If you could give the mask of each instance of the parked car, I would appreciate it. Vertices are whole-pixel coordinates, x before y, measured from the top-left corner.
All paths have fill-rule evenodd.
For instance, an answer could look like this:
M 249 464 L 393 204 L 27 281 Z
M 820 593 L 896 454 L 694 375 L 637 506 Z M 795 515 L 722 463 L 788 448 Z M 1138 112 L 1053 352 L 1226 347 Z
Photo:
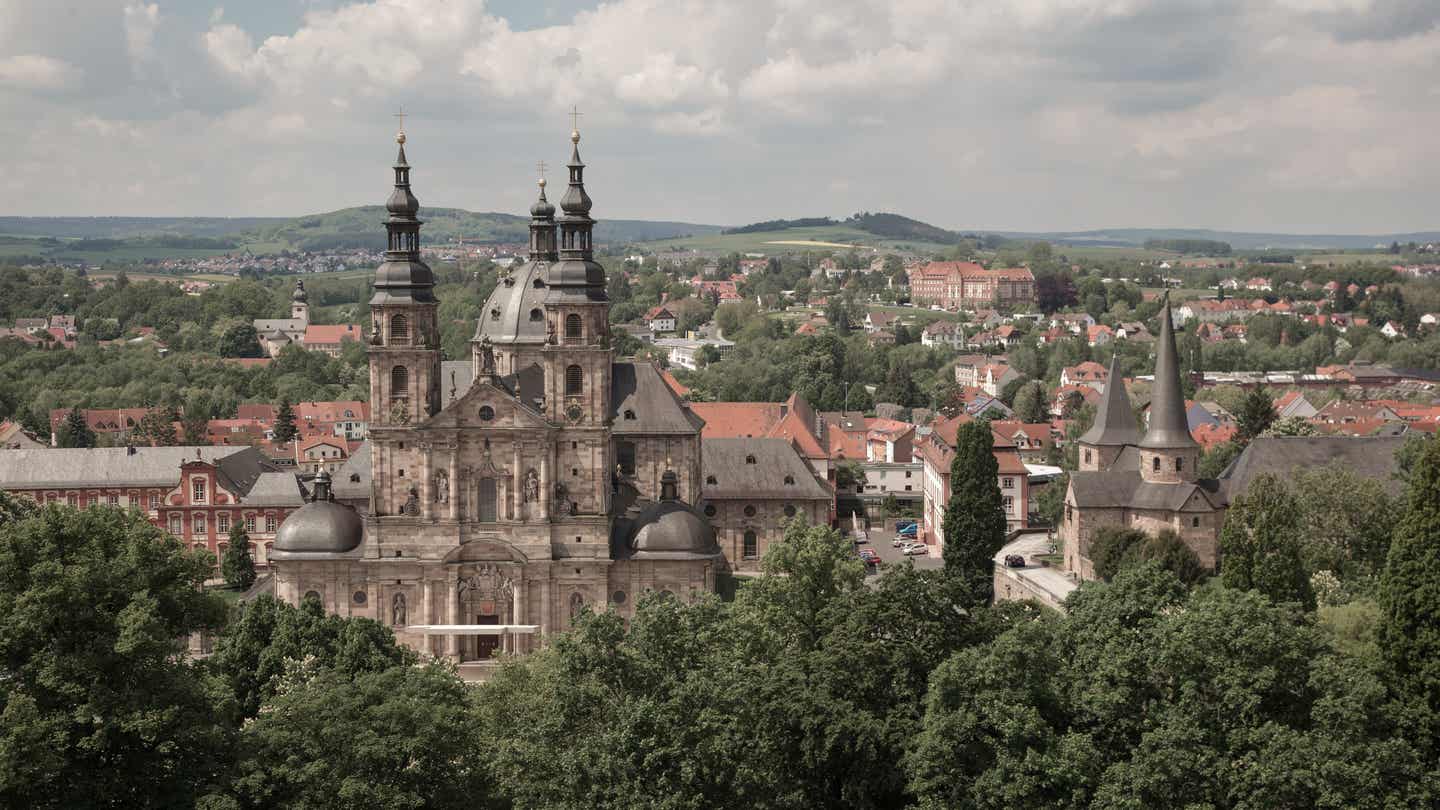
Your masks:
M 896 537 L 892 541 L 892 548 L 901 548 L 912 543 L 914 538 L 901 535 Z
M 908 556 L 924 555 L 928 553 L 928 548 L 925 544 L 917 543 L 912 543 L 902 549 L 903 553 Z
M 1006 566 L 1012 568 L 1024 568 L 1026 564 L 1025 559 L 1022 555 L 1015 554 L 1011 554 L 1006 556 L 1004 561 Z
M 872 549 L 866 549 L 859 550 L 859 555 L 861 559 L 868 563 L 877 563 L 880 559 L 878 554 Z

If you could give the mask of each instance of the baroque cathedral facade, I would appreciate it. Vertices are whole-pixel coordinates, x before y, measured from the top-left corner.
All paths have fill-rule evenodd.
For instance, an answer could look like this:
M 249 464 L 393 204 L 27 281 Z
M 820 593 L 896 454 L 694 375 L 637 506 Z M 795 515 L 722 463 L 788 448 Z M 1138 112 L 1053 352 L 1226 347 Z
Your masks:
M 715 589 L 717 574 L 728 566 L 709 521 L 693 506 L 701 500 L 701 421 L 649 363 L 618 360 L 611 344 L 605 269 L 592 258 L 592 202 L 585 189 L 578 131 L 573 132 L 567 187 L 557 208 L 546 199 L 544 179 L 531 213 L 528 261 L 505 272 L 482 311 L 472 343 L 468 383 L 442 371 L 434 277 L 419 251 L 419 203 L 412 193 L 402 130 L 388 210 L 386 259 L 375 272 L 368 343 L 371 404 L 369 508 L 365 515 L 336 502 L 328 474 L 317 475 L 311 501 L 282 524 L 271 554 L 274 595 L 293 604 L 313 595 L 333 614 L 374 618 L 392 627 L 401 641 L 425 653 L 467 663 L 535 648 L 547 634 L 566 629 L 582 609 L 611 607 L 628 616 L 640 594 L 656 590 L 684 598 Z

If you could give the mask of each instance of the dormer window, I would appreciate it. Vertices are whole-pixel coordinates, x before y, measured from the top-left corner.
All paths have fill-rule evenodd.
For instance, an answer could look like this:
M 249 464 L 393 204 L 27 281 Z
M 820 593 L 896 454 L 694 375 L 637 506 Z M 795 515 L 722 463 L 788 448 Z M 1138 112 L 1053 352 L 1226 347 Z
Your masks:
M 745 461 L 746 464 L 751 465 L 757 464 L 756 457 L 752 454 L 746 456 Z
M 793 475 L 789 475 L 787 474 L 784 478 L 784 484 L 789 485 L 795 485 L 795 479 Z
M 540 278 L 536 278 L 533 283 L 533 288 L 543 288 L 546 286 L 544 281 Z
M 497 307 L 491 309 L 490 314 L 492 320 L 499 320 L 501 314 L 501 310 Z
M 623 417 L 626 420 L 633 421 L 637 419 L 636 415 L 634 411 L 630 409 L 626 409 L 624 412 Z
M 718 482 L 716 476 L 712 475 L 707 475 L 705 481 L 707 485 L 717 485 Z
M 543 313 L 541 309 L 537 308 L 532 308 L 529 313 L 529 320 L 532 322 L 538 322 L 543 320 Z

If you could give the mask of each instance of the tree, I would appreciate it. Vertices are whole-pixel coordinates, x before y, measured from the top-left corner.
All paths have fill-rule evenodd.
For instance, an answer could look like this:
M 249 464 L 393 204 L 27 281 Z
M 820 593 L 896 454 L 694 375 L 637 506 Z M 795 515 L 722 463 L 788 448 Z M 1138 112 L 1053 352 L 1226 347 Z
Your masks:
M 243 523 L 235 520 L 231 527 L 228 540 L 229 544 L 221 564 L 221 572 L 227 586 L 242 591 L 247 590 L 255 583 L 256 575 L 254 563 L 250 550 L 250 539 L 244 530 Z
M 96 435 L 90 427 L 83 412 L 77 407 L 73 407 L 67 415 L 57 435 L 58 446 L 69 448 L 91 448 L 96 446 Z
M 1033 380 L 1024 385 L 1015 396 L 1013 408 L 1017 419 L 1025 423 L 1034 424 L 1049 423 L 1049 400 L 1048 391 L 1043 383 L 1037 380 Z
M 293 408 L 288 399 L 283 399 L 278 409 L 273 432 L 274 440 L 280 444 L 287 444 L 298 435 Z
M 190 552 L 135 511 L 50 507 L 0 526 L 0 689 L 0 805 L 12 807 L 189 807 L 222 776 L 228 756 L 233 705 L 204 666 L 182 655 L 187 635 L 219 625 L 225 615 L 222 601 L 201 589 L 214 561 L 207 552 Z
M 236 698 L 240 717 L 255 717 L 264 702 L 280 689 L 285 673 L 292 663 L 313 659 L 316 666 L 338 670 L 353 676 L 366 672 L 377 672 L 395 666 L 409 666 L 418 659 L 413 651 L 397 643 L 391 630 L 375 620 L 327 615 L 317 599 L 307 599 L 298 608 L 264 594 L 241 608 L 218 641 L 210 661 Z
M 1243 444 L 1262 434 L 1277 419 L 1273 403 L 1269 395 L 1263 387 L 1257 387 L 1247 393 L 1236 416 L 1237 426 L 1237 439 Z
M 1315 609 L 1315 597 L 1303 562 L 1299 508 L 1293 494 L 1280 478 L 1268 473 L 1255 476 L 1242 496 L 1232 500 L 1220 538 L 1222 581 L 1226 587 L 1242 590 L 1256 590 L 1277 603 L 1297 602 L 1310 612 Z
M 1217 444 L 1204 451 L 1197 468 L 1199 477 L 1203 479 L 1217 479 L 1240 454 L 1244 450 L 1241 445 L 1233 441 L 1226 441 Z
M 237 323 L 227 329 L 221 334 L 217 348 L 217 352 L 221 357 L 230 358 L 247 358 L 260 357 L 262 353 L 255 328 L 251 323 Z
M 1313 436 L 1318 435 L 1318 431 L 1312 423 L 1300 417 L 1289 417 L 1282 419 L 1276 419 L 1259 435 L 1266 437 L 1282 437 Z
M 993 557 L 1004 544 L 1007 523 L 999 488 L 998 463 L 993 452 L 993 437 L 988 422 L 977 420 L 958 426 L 955 452 L 950 471 L 951 494 L 943 518 L 945 572 L 957 588 L 957 599 L 970 609 L 980 609 L 989 603 L 993 594 Z
M 1380 585 L 1379 600 L 1383 618 L 1379 628 L 1379 642 L 1386 661 L 1398 677 L 1405 693 L 1423 702 L 1429 709 L 1433 729 L 1440 714 L 1440 584 L 1440 500 L 1440 440 L 1433 439 L 1427 441 L 1411 472 L 1406 513 L 1395 530 Z
M 333 670 L 319 670 L 307 677 L 299 661 L 298 682 L 274 697 L 240 735 L 241 753 L 232 789 L 245 806 L 330 808 L 355 807 L 464 808 L 492 806 L 490 780 L 472 709 L 474 691 L 443 665 L 397 666 L 352 677 Z

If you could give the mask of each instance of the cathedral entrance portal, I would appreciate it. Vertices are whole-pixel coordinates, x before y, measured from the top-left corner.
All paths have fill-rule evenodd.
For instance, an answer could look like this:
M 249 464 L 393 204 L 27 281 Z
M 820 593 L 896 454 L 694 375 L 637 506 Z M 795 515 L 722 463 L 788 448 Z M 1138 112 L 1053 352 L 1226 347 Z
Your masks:
M 496 650 L 500 648 L 500 637 L 496 635 L 478 635 L 472 637 L 474 641 L 474 647 L 473 654 L 474 660 L 487 660 L 494 657 Z M 475 616 L 475 623 L 481 625 L 499 625 L 499 616 L 492 614 L 480 614 Z
M 514 623 L 514 584 L 508 575 L 508 569 L 493 563 L 483 563 L 473 567 L 460 578 L 457 585 L 462 617 L 473 620 L 474 625 L 496 626 Z M 460 647 L 460 661 L 477 661 L 492 659 L 498 650 L 509 650 L 509 644 L 503 644 L 504 637 L 498 633 L 482 633 L 462 637 Z

